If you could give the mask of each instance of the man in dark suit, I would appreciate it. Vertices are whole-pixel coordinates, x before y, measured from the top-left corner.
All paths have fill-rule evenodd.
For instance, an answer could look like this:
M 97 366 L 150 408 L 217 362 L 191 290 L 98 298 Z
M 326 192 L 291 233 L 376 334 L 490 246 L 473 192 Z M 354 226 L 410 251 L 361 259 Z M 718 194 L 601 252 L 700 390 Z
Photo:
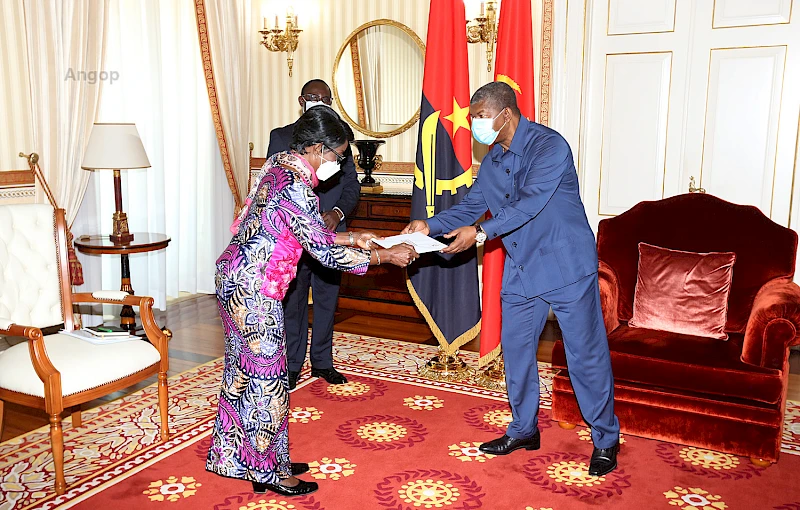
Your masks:
M 348 380 L 333 367 L 332 346 L 334 319 L 342 273 L 325 267 L 304 252 L 299 263 L 296 277 L 290 286 L 284 300 L 287 354 L 290 389 L 294 389 L 305 358 L 308 342 L 308 306 L 309 286 L 313 291 L 314 311 L 310 353 L 313 377 L 323 377 L 329 384 L 344 384 Z M 348 146 L 341 172 L 314 188 L 319 200 L 323 218 L 329 229 L 337 231 L 346 231 L 345 219 L 355 209 L 360 193 L 360 187 L 351 150 Z M 304 111 L 314 106 L 323 105 L 330 107 L 332 103 L 331 90 L 324 81 L 317 79 L 305 83 L 297 100 Z M 294 125 L 293 124 L 271 130 L 267 158 L 278 152 L 288 151 Z
M 504 82 L 492 82 L 475 91 L 470 104 L 473 136 L 478 142 L 493 146 L 482 162 L 477 179 L 460 203 L 426 220 L 414 220 L 403 230 L 454 239 L 442 252 L 457 253 L 485 240 L 500 238 L 506 250 L 501 296 L 502 312 L 502 347 L 505 361 L 507 390 L 513 418 L 504 436 L 480 445 L 480 451 L 501 456 L 519 449 L 536 450 L 540 448 L 540 434 L 538 429 L 539 385 L 536 357 L 539 339 L 551 306 L 559 322 L 567 355 L 569 374 L 584 420 L 590 426 L 594 447 L 588 471 L 592 476 L 603 476 L 616 468 L 619 443 L 619 422 L 614 413 L 614 389 L 609 350 L 599 296 L 596 244 L 579 193 L 579 182 L 569 145 L 558 132 L 521 117 L 513 89 Z M 475 224 L 488 209 L 492 214 L 491 219 Z

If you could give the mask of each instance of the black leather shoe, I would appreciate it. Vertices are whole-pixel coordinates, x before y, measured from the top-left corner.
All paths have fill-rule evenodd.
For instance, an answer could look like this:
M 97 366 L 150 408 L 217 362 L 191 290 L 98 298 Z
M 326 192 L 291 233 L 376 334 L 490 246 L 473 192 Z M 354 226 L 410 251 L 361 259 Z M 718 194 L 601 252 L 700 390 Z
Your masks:
M 613 471 L 617 466 L 617 454 L 619 450 L 619 443 L 618 443 L 611 447 L 602 449 L 594 448 L 591 458 L 590 465 L 588 472 L 590 476 L 603 476 Z
M 308 472 L 310 468 L 307 463 L 291 463 L 291 475 L 296 476 Z
M 311 377 L 321 377 L 326 380 L 330 384 L 345 384 L 348 382 L 345 376 L 339 373 L 335 368 L 323 369 L 317 369 L 312 367 L 311 372 Z
M 537 450 L 540 448 L 540 434 L 538 429 L 532 438 L 522 439 L 517 439 L 504 435 L 499 438 L 480 445 L 479 450 L 485 453 L 496 455 L 506 455 L 518 449 Z
M 257 482 L 253 482 L 253 492 L 257 494 L 264 494 L 268 490 L 284 496 L 298 496 L 312 493 L 318 490 L 318 484 L 315 482 L 306 482 L 302 480 L 298 480 L 298 484 L 294 486 L 288 486 L 277 484 L 270 484 Z
M 300 372 L 296 372 L 290 370 L 288 375 L 289 381 L 289 387 L 290 391 L 295 389 L 299 378 Z

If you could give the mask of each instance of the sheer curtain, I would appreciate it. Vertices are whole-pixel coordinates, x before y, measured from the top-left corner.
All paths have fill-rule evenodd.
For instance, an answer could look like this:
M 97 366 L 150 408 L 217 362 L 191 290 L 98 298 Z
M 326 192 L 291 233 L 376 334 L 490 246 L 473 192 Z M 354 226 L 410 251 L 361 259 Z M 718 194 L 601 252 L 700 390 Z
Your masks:
M 31 90 L 31 107 L 34 141 L 34 147 L 25 148 L 40 154 L 40 166 L 59 206 L 65 209 L 68 226 L 75 218 L 87 184 L 88 174 L 80 168 L 81 159 L 97 110 L 101 86 L 98 77 L 102 71 L 104 42 L 109 0 L 93 0 L 74 2 L 55 2 L 51 0 L 24 0 L 24 8 L 28 66 Z M 37 190 L 37 202 L 47 202 L 42 190 Z
M 167 296 L 177 297 L 179 292 L 214 293 L 214 262 L 230 238 L 229 227 L 234 210 L 233 199 L 225 178 L 205 87 L 192 0 L 131 2 L 123 0 L 110 0 L 106 64 L 105 69 L 118 72 L 118 81 L 104 83 L 97 122 L 135 122 L 152 166 L 142 170 L 123 170 L 122 175 L 123 209 L 127 214 L 131 231 L 165 233 L 173 239 L 166 250 L 129 256 L 132 286 L 137 294 L 154 296 L 156 307 L 164 310 Z M 98 171 L 91 173 L 86 195 L 73 229 L 76 235 L 111 232 L 111 217 L 114 210 L 112 172 Z M 86 282 L 79 290 L 120 288 L 120 256 L 81 256 Z

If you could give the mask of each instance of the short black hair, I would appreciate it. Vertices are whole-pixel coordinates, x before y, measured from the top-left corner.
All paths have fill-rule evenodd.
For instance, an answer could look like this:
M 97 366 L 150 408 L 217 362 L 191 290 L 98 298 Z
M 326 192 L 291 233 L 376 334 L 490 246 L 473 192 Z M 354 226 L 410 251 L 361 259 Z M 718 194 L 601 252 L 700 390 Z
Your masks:
M 470 101 L 471 105 L 484 102 L 501 110 L 508 107 L 514 115 L 520 115 L 520 111 L 517 104 L 516 93 L 507 83 L 496 81 L 487 84 L 479 88 L 473 95 Z
M 307 93 L 307 89 L 313 85 L 318 84 L 324 85 L 329 91 L 331 90 L 327 83 L 324 80 L 320 79 L 312 79 L 304 84 L 301 90 L 301 95 L 303 95 Z
M 334 110 L 327 106 L 319 105 L 308 109 L 298 120 L 294 125 L 290 147 L 294 152 L 302 153 L 310 146 L 321 143 L 329 148 L 334 149 L 353 139 L 353 131 Z

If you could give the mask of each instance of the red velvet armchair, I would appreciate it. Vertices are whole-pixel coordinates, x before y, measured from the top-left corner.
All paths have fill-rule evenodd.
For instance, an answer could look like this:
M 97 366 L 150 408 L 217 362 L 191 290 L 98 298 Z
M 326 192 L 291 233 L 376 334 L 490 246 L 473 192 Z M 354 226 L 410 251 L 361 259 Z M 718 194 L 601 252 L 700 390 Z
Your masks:
M 800 344 L 800 288 L 793 283 L 798 234 L 771 221 L 755 207 L 736 205 L 706 194 L 689 194 L 652 202 L 642 202 L 620 216 L 600 221 L 598 236 L 599 276 L 600 292 L 615 381 L 615 410 L 624 433 L 750 457 L 756 464 L 778 461 L 787 391 L 789 346 Z M 636 285 L 640 242 L 687 252 L 736 252 L 726 323 L 727 341 L 630 327 Z M 553 384 L 553 418 L 566 428 L 582 421 L 568 375 L 563 343 L 555 343 L 551 362 L 558 371 Z

